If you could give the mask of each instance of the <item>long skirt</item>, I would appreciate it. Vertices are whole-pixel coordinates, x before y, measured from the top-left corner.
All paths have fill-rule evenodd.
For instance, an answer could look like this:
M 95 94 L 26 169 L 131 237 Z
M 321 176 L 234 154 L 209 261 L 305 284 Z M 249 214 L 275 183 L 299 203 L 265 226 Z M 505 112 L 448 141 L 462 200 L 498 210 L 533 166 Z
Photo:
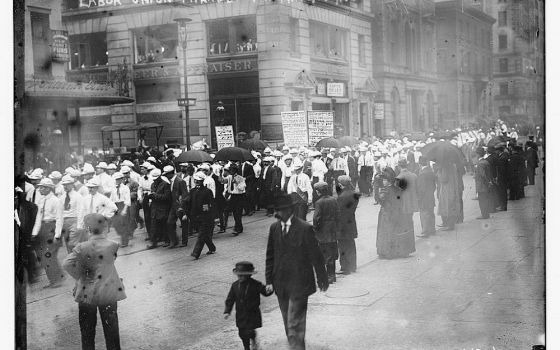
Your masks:
M 410 214 L 399 213 L 395 214 L 390 214 L 382 207 L 378 216 L 377 243 L 376 241 L 377 252 L 380 258 L 390 259 L 397 258 L 408 257 L 411 253 L 415 252 L 415 244 L 414 233 L 410 226 Z

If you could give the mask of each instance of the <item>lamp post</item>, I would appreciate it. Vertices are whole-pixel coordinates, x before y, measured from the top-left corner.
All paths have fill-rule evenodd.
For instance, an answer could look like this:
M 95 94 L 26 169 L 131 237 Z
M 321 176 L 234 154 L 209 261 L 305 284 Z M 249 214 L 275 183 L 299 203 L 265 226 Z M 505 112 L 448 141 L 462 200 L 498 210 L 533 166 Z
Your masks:
M 184 88 L 184 96 L 185 100 L 188 100 L 188 95 L 187 72 L 187 23 L 192 21 L 191 19 L 186 17 L 182 17 L 173 19 L 178 23 L 179 29 L 179 38 L 183 51 L 183 66 Z M 187 102 L 185 105 L 185 118 L 186 126 L 185 124 L 186 138 L 186 145 L 188 150 L 190 146 L 190 133 L 189 110 L 189 105 Z

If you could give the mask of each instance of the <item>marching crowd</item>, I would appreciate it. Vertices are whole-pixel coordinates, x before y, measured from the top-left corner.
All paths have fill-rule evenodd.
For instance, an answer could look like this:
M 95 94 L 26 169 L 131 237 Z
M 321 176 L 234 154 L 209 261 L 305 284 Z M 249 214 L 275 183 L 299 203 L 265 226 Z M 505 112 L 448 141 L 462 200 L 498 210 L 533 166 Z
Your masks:
M 198 260 L 205 245 L 209 256 L 217 251 L 212 239 L 217 225 L 219 234 L 226 232 L 230 213 L 234 221 L 232 235 L 243 234 L 243 215 L 251 216 L 258 210 L 266 210 L 266 216 L 279 218 L 278 231 L 287 235 L 293 222 L 306 222 L 308 213 L 312 211 L 313 242 L 318 246 L 321 268 L 327 274 L 316 274 L 322 291 L 336 281 L 336 274 L 350 274 L 356 271 L 356 239 L 358 235 L 355 213 L 361 196 L 373 196 L 376 205 L 380 205 L 377 229 L 377 252 L 381 259 L 405 258 L 415 251 L 414 213 L 419 212 L 422 231 L 416 236 L 426 238 L 436 233 L 436 197 L 441 230 L 452 230 L 463 221 L 463 175 L 470 171 L 474 176 L 481 215 L 478 219 L 488 219 L 490 213 L 506 210 L 508 200 L 517 200 L 524 197 L 524 186 L 534 184 L 535 170 L 539 165 L 539 149 L 532 135 L 524 145 L 518 143 L 515 136 L 499 128 L 485 134 L 480 131 L 456 132 L 444 136 L 430 135 L 423 141 L 390 138 L 341 147 L 263 149 L 262 153 L 253 150 L 251 159 L 197 163 L 177 163 L 173 150 L 168 150 L 158 159 L 153 156 L 108 162 L 92 157 L 82 164 L 75 162 L 62 172 L 55 170 L 47 174 L 42 168 L 31 169 L 24 177 L 16 178 L 15 199 L 15 226 L 19 233 L 20 268 L 25 270 L 30 284 L 38 280 L 38 263 L 45 271 L 50 283 L 44 288 L 57 288 L 64 277 L 57 255 L 60 247 L 65 245 L 69 256 L 75 256 L 77 245 L 92 238 L 92 218 L 104 218 L 120 237 L 120 247 L 126 247 L 137 229 L 146 228 L 147 249 L 186 247 L 190 235 L 197 234 L 197 239 L 190 256 Z M 424 147 L 443 138 L 461 153 L 459 160 L 427 155 Z M 267 251 L 267 290 L 262 294 L 270 294 L 272 289 L 272 271 L 268 269 L 275 253 Z M 267 250 L 271 250 L 273 231 L 272 226 Z M 340 271 L 335 272 L 336 260 L 340 260 Z M 72 269 L 65 261 L 65 267 L 70 273 Z M 290 212 L 281 211 L 289 206 Z

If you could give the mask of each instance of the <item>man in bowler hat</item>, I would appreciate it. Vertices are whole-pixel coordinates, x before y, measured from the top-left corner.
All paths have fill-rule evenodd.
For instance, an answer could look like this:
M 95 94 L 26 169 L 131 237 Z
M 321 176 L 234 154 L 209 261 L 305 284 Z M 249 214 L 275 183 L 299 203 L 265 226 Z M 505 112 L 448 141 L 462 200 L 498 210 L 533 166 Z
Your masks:
M 309 295 L 313 294 L 316 290 L 314 270 L 317 277 L 319 289 L 325 292 L 328 288 L 328 281 L 323 257 L 316 239 L 312 225 L 294 216 L 294 203 L 288 194 L 280 194 L 276 200 L 275 206 L 276 216 L 279 220 L 270 226 L 266 257 L 266 285 L 267 292 L 275 291 L 277 296 L 284 323 L 286 335 L 291 349 L 305 350 L 306 313 Z

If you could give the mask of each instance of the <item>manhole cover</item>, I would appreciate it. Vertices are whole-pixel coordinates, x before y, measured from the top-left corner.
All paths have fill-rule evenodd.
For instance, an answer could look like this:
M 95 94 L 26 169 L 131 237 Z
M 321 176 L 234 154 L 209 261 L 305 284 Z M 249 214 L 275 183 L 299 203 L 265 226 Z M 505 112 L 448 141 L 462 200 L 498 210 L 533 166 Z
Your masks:
M 325 293 L 326 297 L 331 298 L 356 298 L 365 296 L 369 294 L 369 291 L 359 288 L 343 288 L 345 289 L 335 290 L 328 290 L 326 294 Z

